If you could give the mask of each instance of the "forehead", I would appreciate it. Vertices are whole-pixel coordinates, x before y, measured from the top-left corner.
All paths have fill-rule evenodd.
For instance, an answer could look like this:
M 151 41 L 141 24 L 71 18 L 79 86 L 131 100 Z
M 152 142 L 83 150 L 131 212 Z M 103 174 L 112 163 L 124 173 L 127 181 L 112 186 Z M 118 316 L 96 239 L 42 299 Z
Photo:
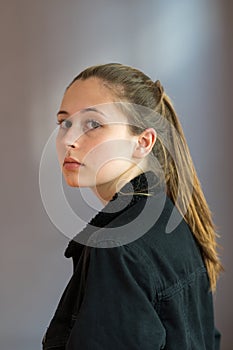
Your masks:
M 86 80 L 77 80 L 69 87 L 65 93 L 61 103 L 61 108 L 65 110 L 70 114 L 76 113 L 81 110 L 95 105 L 114 102 L 114 97 L 110 91 L 104 84 L 100 79 L 94 78 L 90 78 Z
M 103 81 L 97 78 L 89 78 L 85 80 L 78 80 L 73 83 L 66 91 L 64 95 L 61 103 L 60 110 L 67 112 L 68 115 L 72 115 L 77 113 L 82 110 L 87 109 L 93 106 L 102 111 L 109 116 L 112 121 L 115 120 L 122 120 L 126 121 L 126 117 L 121 113 L 114 102 L 117 102 L 111 91 L 105 86 Z

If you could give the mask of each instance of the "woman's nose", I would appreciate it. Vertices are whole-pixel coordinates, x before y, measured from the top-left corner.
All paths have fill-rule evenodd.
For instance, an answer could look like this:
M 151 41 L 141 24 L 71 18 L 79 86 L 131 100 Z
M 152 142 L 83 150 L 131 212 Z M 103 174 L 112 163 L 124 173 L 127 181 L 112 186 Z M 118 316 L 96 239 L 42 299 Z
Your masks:
M 79 128 L 72 126 L 66 132 L 64 136 L 63 134 L 63 144 L 65 144 L 67 146 L 77 147 L 80 139 L 82 135 L 82 133 Z

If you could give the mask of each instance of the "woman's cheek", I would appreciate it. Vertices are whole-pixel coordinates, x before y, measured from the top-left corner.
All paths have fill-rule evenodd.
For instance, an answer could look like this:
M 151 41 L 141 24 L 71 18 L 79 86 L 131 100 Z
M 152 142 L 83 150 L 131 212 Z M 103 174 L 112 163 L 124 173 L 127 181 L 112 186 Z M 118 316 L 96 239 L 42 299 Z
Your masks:
M 97 143 L 92 145 L 88 150 L 84 151 L 85 157 L 83 161 L 83 162 L 95 167 L 95 168 L 99 168 L 103 166 L 110 161 L 118 157 L 118 154 L 117 147 L 113 147 L 112 143 L 108 141 L 104 141 L 104 142 Z
M 56 150 L 58 159 L 60 166 L 63 166 L 64 159 L 66 154 L 64 153 L 66 153 L 65 148 L 64 148 L 59 140 L 60 139 L 56 139 Z

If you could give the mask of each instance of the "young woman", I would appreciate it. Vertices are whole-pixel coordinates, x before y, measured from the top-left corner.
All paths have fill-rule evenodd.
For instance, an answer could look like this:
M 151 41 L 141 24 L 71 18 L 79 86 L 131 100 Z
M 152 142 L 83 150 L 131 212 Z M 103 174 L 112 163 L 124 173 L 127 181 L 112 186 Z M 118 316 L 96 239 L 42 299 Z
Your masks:
M 217 255 L 216 229 L 198 179 L 180 123 L 170 100 L 159 81 L 154 82 L 145 74 L 134 68 L 115 63 L 88 67 L 74 79 L 66 90 L 57 116 L 59 127 L 56 146 L 63 175 L 68 185 L 75 187 L 90 187 L 103 204 L 103 208 L 69 244 L 65 253 L 65 257 L 72 257 L 74 271 L 42 341 L 44 350 L 129 350 L 184 349 L 207 350 L 219 349 L 220 333 L 215 329 L 212 295 L 222 266 Z

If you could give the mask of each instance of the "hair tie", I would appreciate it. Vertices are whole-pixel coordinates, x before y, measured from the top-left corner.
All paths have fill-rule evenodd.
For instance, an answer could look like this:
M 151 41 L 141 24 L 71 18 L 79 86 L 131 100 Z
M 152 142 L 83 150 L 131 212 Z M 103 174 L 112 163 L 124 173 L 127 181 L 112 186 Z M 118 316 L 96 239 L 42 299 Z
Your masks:
M 154 83 L 155 88 L 158 89 L 158 90 L 160 94 L 162 99 L 164 93 L 164 89 L 159 80 L 156 80 Z

